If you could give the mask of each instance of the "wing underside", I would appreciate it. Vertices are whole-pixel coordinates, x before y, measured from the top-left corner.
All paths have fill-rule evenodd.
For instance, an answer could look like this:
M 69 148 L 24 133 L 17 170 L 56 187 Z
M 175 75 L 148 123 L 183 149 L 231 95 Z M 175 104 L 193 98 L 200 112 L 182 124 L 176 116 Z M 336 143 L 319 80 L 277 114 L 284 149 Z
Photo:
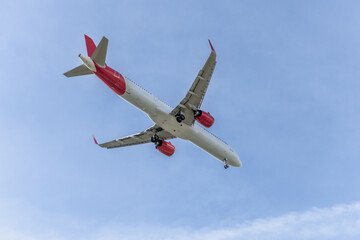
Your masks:
M 201 105 L 209 84 L 216 64 L 216 54 L 209 40 L 212 51 L 205 64 L 198 74 L 196 78 L 184 99 L 180 103 L 177 107 L 175 107 L 171 113 L 171 115 L 175 116 L 180 113 L 184 115 L 185 119 L 183 122 L 189 125 L 193 124 L 195 120 L 194 114 L 194 110 L 199 109 Z
M 176 137 L 172 135 L 168 132 L 164 130 L 160 127 L 156 125 L 153 126 L 139 133 L 128 136 L 110 141 L 105 143 L 97 144 L 101 147 L 110 149 L 111 148 L 116 148 L 129 146 L 142 144 L 151 142 L 151 137 L 155 134 L 157 134 L 161 140 L 165 140 L 174 138 Z

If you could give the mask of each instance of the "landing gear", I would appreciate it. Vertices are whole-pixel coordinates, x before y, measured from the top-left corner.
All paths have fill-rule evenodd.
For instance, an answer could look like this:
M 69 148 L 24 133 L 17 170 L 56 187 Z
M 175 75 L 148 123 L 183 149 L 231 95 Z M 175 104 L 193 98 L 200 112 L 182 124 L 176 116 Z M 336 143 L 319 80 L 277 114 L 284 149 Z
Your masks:
M 159 136 L 155 134 L 155 135 L 151 137 L 151 142 L 155 143 L 155 147 L 157 148 L 157 147 L 161 146 L 163 141 L 159 139 Z
M 185 121 L 185 116 L 182 114 L 180 113 L 175 116 L 178 123 L 181 123 L 184 119 Z
M 154 143 L 158 141 L 159 141 L 159 139 L 158 135 L 155 134 L 155 135 L 151 137 L 151 142 L 155 142 Z
M 225 157 L 224 161 L 225 165 L 224 164 L 224 169 L 228 169 L 229 167 L 229 165 L 227 163 L 227 159 Z

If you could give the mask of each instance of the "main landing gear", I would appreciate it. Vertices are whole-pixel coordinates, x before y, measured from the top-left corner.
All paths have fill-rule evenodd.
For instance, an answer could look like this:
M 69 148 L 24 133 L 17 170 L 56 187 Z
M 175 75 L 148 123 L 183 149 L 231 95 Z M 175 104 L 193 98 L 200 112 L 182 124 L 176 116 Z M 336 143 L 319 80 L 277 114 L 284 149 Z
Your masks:
M 185 121 L 185 116 L 182 114 L 180 113 L 175 116 L 178 123 L 181 123 L 184 119 Z
M 160 140 L 158 135 L 155 134 L 155 135 L 151 137 L 151 142 L 155 143 L 155 146 L 156 148 L 162 145 L 162 140 Z
M 224 161 L 225 165 L 224 164 L 224 169 L 228 169 L 229 167 L 229 165 L 227 163 L 227 159 L 225 157 Z

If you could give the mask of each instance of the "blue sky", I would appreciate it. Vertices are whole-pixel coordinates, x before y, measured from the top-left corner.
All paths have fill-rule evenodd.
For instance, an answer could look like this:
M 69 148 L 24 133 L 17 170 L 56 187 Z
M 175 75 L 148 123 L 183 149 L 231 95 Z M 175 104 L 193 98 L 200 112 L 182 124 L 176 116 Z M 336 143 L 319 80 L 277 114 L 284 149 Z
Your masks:
M 0 12 L 1 65 L 0 82 L 0 239 L 7 239 L 206 239 L 338 239 L 344 236 L 348 239 L 357 239 L 360 235 L 360 162 L 360 98 L 359 3 L 355 1 L 150 1 L 9 1 L 3 3 Z M 141 131 L 153 124 L 146 115 L 119 98 L 94 76 L 67 79 L 61 74 L 80 64 L 77 54 L 86 52 L 83 34 L 88 34 L 97 44 L 103 35 L 109 39 L 107 64 L 174 107 L 183 97 L 211 52 L 206 39 L 211 39 L 217 54 L 217 65 L 202 107 L 213 114 L 216 121 L 211 131 L 237 149 L 244 167 L 225 170 L 217 160 L 188 142 L 176 139 L 171 142 L 176 146 L 176 153 L 170 159 L 157 151 L 152 144 L 112 150 L 105 150 L 94 146 L 92 138 L 93 133 L 102 142 Z

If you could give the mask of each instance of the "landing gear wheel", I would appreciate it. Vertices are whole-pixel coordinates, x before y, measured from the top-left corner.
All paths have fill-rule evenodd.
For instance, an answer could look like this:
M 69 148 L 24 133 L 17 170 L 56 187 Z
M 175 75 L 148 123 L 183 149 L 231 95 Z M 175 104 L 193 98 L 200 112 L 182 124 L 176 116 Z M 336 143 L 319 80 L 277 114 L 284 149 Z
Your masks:
M 181 123 L 184 119 L 185 121 L 185 116 L 182 114 L 178 114 L 177 116 L 176 114 L 176 119 L 178 123 Z
M 178 123 L 181 123 L 182 121 L 181 117 L 179 116 L 177 116 L 176 119 Z
M 158 135 L 155 134 L 155 135 L 151 137 L 151 142 L 156 143 L 158 140 L 159 142 L 159 139 Z
M 229 165 L 227 163 L 227 159 L 225 157 L 224 161 L 225 165 L 224 164 L 224 169 L 228 169 L 229 167 Z

